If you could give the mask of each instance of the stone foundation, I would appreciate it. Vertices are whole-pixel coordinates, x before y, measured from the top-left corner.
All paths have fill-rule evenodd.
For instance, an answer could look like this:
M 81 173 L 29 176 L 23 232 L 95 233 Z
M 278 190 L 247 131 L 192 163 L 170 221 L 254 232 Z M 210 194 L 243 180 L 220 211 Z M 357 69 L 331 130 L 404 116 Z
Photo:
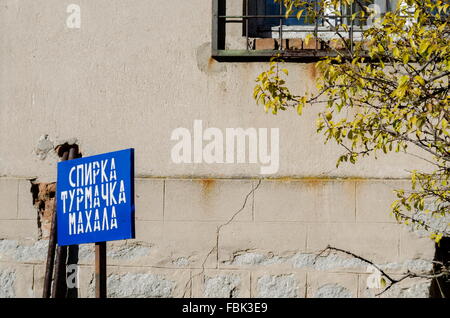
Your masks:
M 431 270 L 435 246 L 431 240 L 403 225 L 396 224 L 394 218 L 389 215 L 389 205 L 394 197 L 391 189 L 406 186 L 407 182 L 401 180 L 303 179 L 287 180 L 260 180 L 237 179 L 167 179 L 137 178 L 136 183 L 136 240 L 108 242 L 108 297 L 374 297 L 381 290 L 368 287 L 368 263 L 339 252 L 317 255 L 329 245 L 344 249 L 372 261 L 388 274 L 397 277 L 408 270 L 424 273 Z M 47 191 L 51 185 L 40 185 L 38 198 L 32 190 L 37 187 L 28 180 L 17 178 L 0 178 L 2 200 L 9 203 L 8 208 L 0 209 L 0 280 L 3 286 L 0 297 L 41 297 L 48 241 L 42 233 L 42 215 L 42 207 Z M 78 256 L 79 297 L 94 297 L 94 253 L 93 244 L 80 245 Z M 409 278 L 381 297 L 428 297 L 430 281 Z

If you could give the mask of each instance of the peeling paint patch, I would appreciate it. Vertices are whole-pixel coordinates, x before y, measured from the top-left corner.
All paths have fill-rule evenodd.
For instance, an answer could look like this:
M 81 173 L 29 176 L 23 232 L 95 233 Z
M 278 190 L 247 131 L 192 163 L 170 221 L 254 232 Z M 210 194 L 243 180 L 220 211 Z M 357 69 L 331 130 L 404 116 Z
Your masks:
M 190 262 L 188 258 L 184 257 L 180 257 L 172 261 L 172 264 L 178 267 L 186 267 L 190 265 Z
M 56 157 L 56 155 L 61 156 L 59 152 L 59 148 L 67 148 L 67 146 L 74 145 L 77 143 L 77 138 L 71 138 L 52 140 L 47 134 L 40 136 L 40 137 L 34 149 L 34 153 L 40 160 L 44 160 L 50 155 Z
M 296 254 L 290 258 L 290 262 L 291 262 L 293 267 L 296 268 L 314 267 L 315 255 L 311 254 L 307 254 L 299 253 L 297 254 Z
M 143 298 L 152 297 L 154 298 L 171 297 L 176 284 L 174 281 L 168 280 L 161 275 L 147 274 L 137 274 L 127 273 L 122 275 L 116 274 L 109 275 L 107 280 L 108 290 L 108 297 L 115 298 L 120 298 L 124 297 L 129 298 Z M 94 283 L 92 282 L 90 286 L 90 295 L 94 295 Z
M 274 276 L 270 275 L 265 275 L 259 278 L 257 284 L 258 297 L 269 298 L 290 298 L 297 297 L 298 288 L 296 279 L 292 273 L 287 275 L 278 275 Z
M 146 244 L 142 242 L 132 242 L 116 247 L 112 247 L 107 251 L 107 256 L 116 259 L 132 259 L 147 256 L 150 252 L 151 246 Z
M 48 240 L 41 240 L 37 241 L 32 244 L 22 244 L 15 240 L 8 240 L 4 239 L 0 241 L 0 259 L 7 257 L 9 257 L 18 262 L 44 262 L 46 258 L 48 247 Z
M 38 141 L 34 151 L 36 155 L 40 160 L 44 160 L 47 156 L 49 152 L 54 150 L 54 142 L 50 139 L 48 135 L 47 134 L 41 136 Z
M 429 261 L 421 259 L 415 259 L 413 260 L 408 260 L 402 263 L 391 263 L 380 265 L 379 264 L 380 269 L 388 271 L 391 270 L 401 270 L 404 272 L 410 271 L 413 272 L 429 272 L 433 269 L 433 265 L 432 261 Z
M 353 297 L 351 292 L 346 288 L 338 284 L 325 284 L 317 289 L 316 294 L 315 292 L 314 298 L 351 298 Z
M 428 282 L 425 282 L 421 283 L 412 285 L 414 286 L 406 287 L 400 287 L 394 288 L 393 292 L 391 293 L 396 296 L 394 297 L 401 298 L 429 298 L 430 294 L 430 283 Z
M 5 270 L 1 270 L 0 273 L 0 298 L 11 298 L 15 297 L 14 282 L 15 284 L 16 275 L 14 271 L 7 269 Z
M 290 265 L 294 268 L 309 268 L 317 270 L 327 270 L 339 268 L 362 268 L 368 266 L 364 262 L 357 259 L 341 257 L 335 254 L 331 254 L 323 257 L 319 257 L 315 254 L 309 253 L 299 253 L 289 256 L 284 257 L 271 254 L 267 255 L 251 252 L 249 253 L 235 253 L 232 259 L 233 260 L 222 262 L 227 265 L 249 265 L 266 266 L 276 264 L 286 264 Z
M 95 253 L 95 246 L 91 244 L 81 244 L 80 246 L 79 244 L 78 257 L 80 261 L 90 261 L 94 259 Z
M 379 293 L 383 290 L 373 289 L 364 288 L 363 295 L 364 297 L 375 298 L 373 297 L 390 298 L 430 298 L 430 292 L 431 280 L 420 280 L 416 279 L 415 281 L 408 281 L 404 284 L 400 283 L 400 284 L 395 285 L 384 293 L 378 296 L 375 295 Z
M 221 275 L 210 278 L 207 278 L 205 282 L 204 296 L 212 298 L 233 298 L 237 297 L 238 291 L 238 287 L 240 283 L 240 277 L 235 275 Z
M 328 270 L 339 268 L 346 269 L 365 268 L 368 264 L 358 259 L 349 257 L 342 257 L 335 254 L 330 254 L 324 257 L 319 257 L 313 261 L 313 267 L 317 270 L 323 271 Z
M 281 257 L 277 256 L 269 255 L 268 256 L 261 254 L 249 252 L 250 253 L 235 253 L 232 260 L 224 262 L 224 264 L 229 265 L 261 265 L 263 266 L 283 263 L 287 261 Z
M 442 215 L 434 215 L 431 213 L 425 213 L 420 211 L 416 211 L 411 217 L 416 220 L 422 221 L 433 229 L 446 234 L 445 236 L 450 236 L 450 226 L 449 228 L 450 220 L 450 215 L 440 216 Z M 421 227 L 417 227 L 413 222 L 408 225 L 410 231 L 416 233 L 420 237 L 429 237 L 430 232 Z M 430 206 L 429 209 L 434 210 L 435 206 Z
M 317 257 L 317 255 L 312 253 L 297 253 L 291 256 L 279 256 L 272 253 L 265 254 L 253 252 L 244 252 L 240 251 L 234 253 L 231 260 L 223 261 L 221 264 L 235 266 L 266 266 L 284 264 L 289 265 L 293 268 L 298 269 L 311 269 L 319 271 L 326 271 L 340 269 L 349 269 L 365 271 L 368 264 L 361 260 L 350 257 L 343 257 L 337 254 L 332 253 L 326 256 Z M 416 272 L 429 272 L 432 268 L 432 261 L 420 259 L 415 259 L 397 263 L 390 263 L 378 265 L 382 270 L 402 270 L 406 272 L 408 270 Z
M 33 204 L 38 211 L 37 221 L 38 221 L 39 238 L 44 239 L 48 239 L 50 234 L 52 218 L 53 214 L 55 210 L 55 205 L 56 183 L 34 183 L 32 180 L 31 185 L 31 189 Z

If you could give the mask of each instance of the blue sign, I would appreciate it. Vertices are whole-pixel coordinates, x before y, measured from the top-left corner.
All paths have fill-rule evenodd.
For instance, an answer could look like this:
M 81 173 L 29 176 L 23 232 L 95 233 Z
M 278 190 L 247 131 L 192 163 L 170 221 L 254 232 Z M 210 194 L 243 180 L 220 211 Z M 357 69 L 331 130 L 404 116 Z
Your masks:
M 57 189 L 57 241 L 59 246 L 134 238 L 134 148 L 66 161 L 58 162 Z

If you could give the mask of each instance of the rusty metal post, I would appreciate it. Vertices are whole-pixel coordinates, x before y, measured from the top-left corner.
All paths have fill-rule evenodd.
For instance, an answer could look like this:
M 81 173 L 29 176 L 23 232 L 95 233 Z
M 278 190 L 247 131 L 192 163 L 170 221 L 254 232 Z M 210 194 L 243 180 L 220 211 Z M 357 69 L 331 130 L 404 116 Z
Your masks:
M 107 294 L 106 269 L 107 271 L 106 264 L 106 242 L 96 242 L 95 245 L 95 294 L 96 298 L 106 298 Z
M 54 279 L 54 284 L 52 292 L 52 298 L 65 298 L 67 293 L 66 271 L 67 253 L 67 246 L 58 246 L 56 252 L 55 268 Z M 74 159 L 78 157 L 78 147 L 76 145 L 69 147 L 68 156 L 68 160 Z M 56 215 L 56 209 L 55 212 Z
M 66 268 L 67 250 L 67 246 L 58 246 L 56 253 L 55 269 L 54 278 L 54 283 L 52 291 L 52 298 L 65 298 L 67 290 L 66 279 Z
M 43 298 L 50 298 L 51 294 L 52 279 L 54 266 L 54 262 L 56 246 L 56 196 L 55 198 L 54 207 L 53 211 L 51 228 L 50 233 L 47 258 L 46 263 L 46 267 L 44 283 L 43 290 Z M 66 161 L 69 155 L 69 151 L 65 151 L 62 156 L 61 161 Z
M 79 245 L 71 245 L 67 247 L 67 266 L 72 265 L 74 265 L 78 264 L 79 258 L 78 259 L 79 249 Z M 78 298 L 78 285 L 74 286 L 76 287 L 67 288 L 67 291 L 66 298 Z M 68 279 L 67 274 L 67 270 L 66 273 L 66 280 Z M 78 275 L 76 276 L 77 278 L 75 279 L 78 279 Z

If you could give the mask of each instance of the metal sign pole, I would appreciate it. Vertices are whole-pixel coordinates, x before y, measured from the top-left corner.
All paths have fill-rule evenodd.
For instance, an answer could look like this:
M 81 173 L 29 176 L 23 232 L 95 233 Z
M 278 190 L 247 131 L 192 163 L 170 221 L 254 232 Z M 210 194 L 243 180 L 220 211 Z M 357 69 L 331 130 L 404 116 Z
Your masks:
M 61 247 L 56 267 L 61 269 L 59 274 L 54 277 L 65 278 L 65 269 L 61 266 L 67 258 L 67 246 L 89 243 L 95 243 L 95 298 L 107 298 L 107 258 L 106 247 L 107 241 L 135 238 L 134 223 L 134 149 L 130 148 L 113 152 L 96 155 L 58 163 L 57 186 L 57 206 L 58 210 L 57 221 L 57 244 Z M 62 286 L 56 293 L 60 295 L 67 294 Z M 103 193 L 105 187 L 107 192 L 105 197 Z M 70 194 L 76 192 L 77 198 L 73 194 L 70 198 Z M 79 205 L 83 201 L 84 209 Z M 92 212 L 94 220 L 90 221 Z M 75 199 L 77 203 L 72 204 Z
M 50 298 L 51 294 L 54 265 L 54 261 L 56 249 L 56 198 L 52 217 L 52 221 L 49 240 L 48 250 L 45 275 L 43 290 L 43 298 Z M 62 155 L 61 161 L 65 161 L 68 160 L 69 154 L 69 150 L 65 150 Z
M 54 279 L 54 284 L 52 292 L 52 298 L 65 298 L 67 293 L 66 274 L 67 252 L 67 246 L 58 246 L 56 252 L 55 268 Z M 68 160 L 76 159 L 79 155 L 77 146 L 71 146 L 69 150 Z
M 50 234 L 48 249 L 46 265 L 45 276 L 43 290 L 43 298 L 50 298 L 51 294 L 51 288 L 52 280 L 54 265 L 54 260 L 56 248 L 56 239 L 55 235 L 56 231 L 56 199 L 55 201 L 55 206 L 52 218 L 52 223 L 51 227 Z
M 66 268 L 67 250 L 67 246 L 58 246 L 56 252 L 56 254 L 54 280 L 52 292 L 52 298 L 65 298 L 67 290 L 66 277 Z
M 106 275 L 107 270 L 106 263 L 107 258 L 106 257 L 106 242 L 96 242 L 95 245 L 95 292 L 96 298 L 107 298 L 107 284 L 106 280 L 107 274 Z

